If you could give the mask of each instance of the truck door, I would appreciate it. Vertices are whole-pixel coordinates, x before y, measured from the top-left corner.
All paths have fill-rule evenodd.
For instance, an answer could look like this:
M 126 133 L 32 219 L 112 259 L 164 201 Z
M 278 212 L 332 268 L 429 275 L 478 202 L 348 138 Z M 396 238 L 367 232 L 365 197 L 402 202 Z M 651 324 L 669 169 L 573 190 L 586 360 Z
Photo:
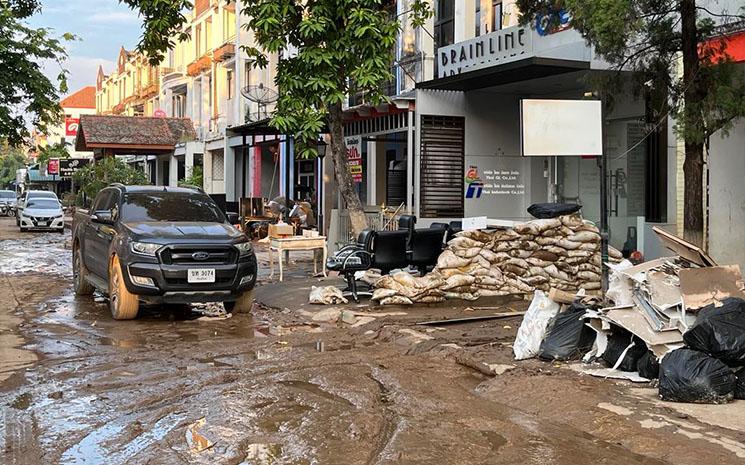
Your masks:
M 100 278 L 107 279 L 108 275 L 108 253 L 110 241 L 113 236 L 113 227 L 109 225 L 96 222 L 90 219 L 85 226 L 84 246 L 84 260 L 87 269 Z M 90 211 L 91 217 L 99 211 L 110 211 L 117 193 L 112 189 L 104 189 L 98 195 Z

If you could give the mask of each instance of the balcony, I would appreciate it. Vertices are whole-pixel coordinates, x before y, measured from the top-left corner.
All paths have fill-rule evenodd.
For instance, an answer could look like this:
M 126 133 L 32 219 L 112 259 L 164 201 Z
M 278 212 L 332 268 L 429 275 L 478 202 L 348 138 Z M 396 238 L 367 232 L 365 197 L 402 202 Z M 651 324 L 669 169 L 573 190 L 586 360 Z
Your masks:
M 235 56 L 235 43 L 227 42 L 213 52 L 213 62 L 221 62 L 226 60 Z
M 187 66 L 187 73 L 189 76 L 194 77 L 207 70 L 211 68 L 212 61 L 212 57 L 208 54 L 198 59 Z
M 138 93 L 139 93 L 140 98 L 144 99 L 148 99 L 158 94 L 158 83 L 153 83 L 146 86 L 141 87 Z
M 112 108 L 111 113 L 115 115 L 120 115 L 124 112 L 125 108 L 125 104 L 123 103 L 119 103 Z

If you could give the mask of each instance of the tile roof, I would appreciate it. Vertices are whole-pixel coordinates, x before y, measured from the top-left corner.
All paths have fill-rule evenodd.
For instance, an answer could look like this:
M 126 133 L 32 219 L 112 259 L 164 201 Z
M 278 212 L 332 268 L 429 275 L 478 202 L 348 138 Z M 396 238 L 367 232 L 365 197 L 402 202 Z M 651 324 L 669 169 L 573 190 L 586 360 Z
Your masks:
M 80 121 L 76 143 L 76 151 L 88 151 L 96 148 L 109 147 L 150 147 L 162 149 L 166 147 L 172 148 L 177 144 L 196 139 L 196 134 L 192 122 L 189 118 L 174 118 L 100 115 L 82 115 Z
M 86 86 L 63 99 L 60 104 L 62 108 L 90 108 L 95 109 L 96 107 L 95 97 L 96 93 L 96 86 Z

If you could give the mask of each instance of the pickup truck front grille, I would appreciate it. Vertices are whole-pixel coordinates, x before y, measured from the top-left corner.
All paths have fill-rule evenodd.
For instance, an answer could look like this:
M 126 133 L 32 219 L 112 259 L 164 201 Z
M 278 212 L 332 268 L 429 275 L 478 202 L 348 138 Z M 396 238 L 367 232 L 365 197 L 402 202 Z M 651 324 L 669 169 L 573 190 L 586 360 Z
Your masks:
M 232 246 L 169 246 L 159 251 L 160 259 L 163 264 L 170 265 L 205 265 L 209 264 L 218 265 L 225 265 L 237 263 L 237 252 Z

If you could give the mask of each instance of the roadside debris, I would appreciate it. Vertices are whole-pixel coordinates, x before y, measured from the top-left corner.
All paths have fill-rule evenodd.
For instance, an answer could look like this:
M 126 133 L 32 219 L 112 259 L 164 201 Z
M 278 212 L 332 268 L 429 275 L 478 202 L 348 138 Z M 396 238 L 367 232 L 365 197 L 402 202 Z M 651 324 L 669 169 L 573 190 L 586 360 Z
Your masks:
M 309 297 L 309 304 L 332 305 L 347 304 L 348 300 L 343 295 L 342 291 L 338 288 L 334 286 L 317 287 L 313 286 L 311 289 Z
M 198 431 L 206 424 L 206 418 L 203 417 L 188 426 L 185 433 L 187 444 L 191 452 L 196 453 L 202 452 L 214 446 L 215 443 L 210 440 Z
M 434 320 L 425 321 L 416 323 L 418 325 L 436 325 L 438 326 L 452 324 L 465 323 L 477 321 L 483 321 L 521 316 L 525 315 L 527 313 L 525 312 L 512 311 L 514 312 L 507 312 L 497 313 L 489 315 L 485 315 L 469 317 Z
M 649 261 L 635 266 L 627 261 L 606 264 L 611 271 L 607 296 L 611 305 L 603 307 L 598 302 L 552 288 L 548 297 L 540 291 L 535 292 L 533 301 L 523 321 L 514 344 L 516 360 L 538 355 L 543 360 L 572 360 L 581 357 L 584 363 L 603 361 L 607 369 L 584 365 L 576 367 L 578 371 L 594 376 L 644 382 L 659 378 L 659 397 L 668 401 L 706 403 L 725 403 L 738 396 L 745 396 L 745 367 L 736 373 L 732 370 L 745 365 L 745 297 L 742 277 L 738 266 L 719 266 L 700 249 L 669 233 L 654 228 L 663 243 L 678 255 Z M 530 350 L 540 336 L 540 350 L 536 353 Z M 548 330 L 536 322 L 550 320 Z

